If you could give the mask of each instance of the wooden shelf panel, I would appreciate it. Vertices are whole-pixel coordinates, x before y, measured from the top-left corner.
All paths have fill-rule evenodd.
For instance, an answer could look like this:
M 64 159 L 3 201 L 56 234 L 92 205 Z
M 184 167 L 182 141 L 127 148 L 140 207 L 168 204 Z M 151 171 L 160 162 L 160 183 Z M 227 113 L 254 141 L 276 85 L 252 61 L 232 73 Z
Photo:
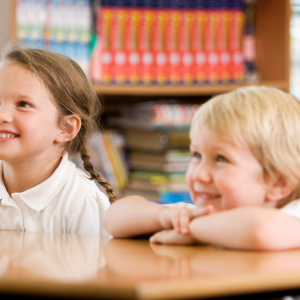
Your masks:
M 106 85 L 92 84 L 96 92 L 101 95 L 118 95 L 155 96 L 181 96 L 214 95 L 231 91 L 237 88 L 253 85 L 253 83 L 246 84 L 240 84 L 218 85 L 207 85 L 179 86 L 137 86 L 123 85 Z M 281 89 L 285 91 L 289 91 L 289 82 L 285 80 L 263 80 L 255 85 L 263 85 L 275 87 Z

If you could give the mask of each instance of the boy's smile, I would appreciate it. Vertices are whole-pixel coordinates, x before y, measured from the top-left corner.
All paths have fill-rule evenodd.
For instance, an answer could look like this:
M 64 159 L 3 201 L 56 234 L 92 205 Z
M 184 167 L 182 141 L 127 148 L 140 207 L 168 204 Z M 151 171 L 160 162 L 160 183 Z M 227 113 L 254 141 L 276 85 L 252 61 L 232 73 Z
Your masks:
M 264 175 L 262 166 L 249 149 L 245 146 L 237 146 L 211 131 L 205 126 L 199 123 L 191 128 L 191 147 L 192 159 L 186 175 L 186 180 L 188 184 L 191 196 L 194 202 L 198 206 L 205 206 L 210 204 L 214 206 L 215 211 L 230 209 L 243 206 L 265 205 L 267 193 L 267 186 L 264 182 Z

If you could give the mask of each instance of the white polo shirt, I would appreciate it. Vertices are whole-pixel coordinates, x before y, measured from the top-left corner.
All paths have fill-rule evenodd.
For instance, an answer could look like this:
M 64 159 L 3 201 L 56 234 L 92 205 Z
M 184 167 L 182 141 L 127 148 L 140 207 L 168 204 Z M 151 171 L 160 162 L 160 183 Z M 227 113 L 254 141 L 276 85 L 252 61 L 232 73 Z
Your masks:
M 101 192 L 94 182 L 88 179 L 85 173 L 68 160 L 68 154 L 65 152 L 58 167 L 52 175 L 52 176 L 42 183 L 22 193 L 13 193 L 11 198 L 7 191 L 3 181 L 2 161 L 0 161 L 0 230 L 18 230 L 36 232 L 52 232 L 108 235 L 105 229 L 102 225 L 103 214 L 109 206 L 109 201 L 105 194 Z

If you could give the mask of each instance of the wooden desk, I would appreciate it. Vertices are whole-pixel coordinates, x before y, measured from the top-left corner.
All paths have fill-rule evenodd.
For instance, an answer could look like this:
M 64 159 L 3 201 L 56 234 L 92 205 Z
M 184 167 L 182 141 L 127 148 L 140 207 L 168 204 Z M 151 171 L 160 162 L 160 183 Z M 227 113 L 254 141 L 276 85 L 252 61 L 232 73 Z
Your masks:
M 82 235 L 0 231 L 0 295 L 18 294 L 32 296 L 43 296 L 63 298 L 67 297 L 88 299 L 95 298 L 110 299 L 185 299 L 189 297 L 203 298 L 300 288 L 300 250 L 276 252 L 246 252 L 232 251 L 200 246 L 194 247 L 151 245 L 145 240 L 121 240 Z

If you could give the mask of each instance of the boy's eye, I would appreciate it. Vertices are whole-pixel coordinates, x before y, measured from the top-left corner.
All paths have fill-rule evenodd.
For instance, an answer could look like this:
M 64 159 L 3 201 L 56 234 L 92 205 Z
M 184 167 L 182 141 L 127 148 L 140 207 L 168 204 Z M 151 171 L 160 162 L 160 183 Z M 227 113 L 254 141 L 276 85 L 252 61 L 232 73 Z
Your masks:
M 22 107 L 26 108 L 27 107 L 31 107 L 30 104 L 26 103 L 28 102 L 22 101 L 18 103 L 18 107 Z
M 192 155 L 194 157 L 198 159 L 201 159 L 202 158 L 201 154 L 197 152 L 193 152 Z
M 223 156 L 222 155 L 218 155 L 217 157 L 217 161 L 220 162 L 228 162 L 228 160 Z

